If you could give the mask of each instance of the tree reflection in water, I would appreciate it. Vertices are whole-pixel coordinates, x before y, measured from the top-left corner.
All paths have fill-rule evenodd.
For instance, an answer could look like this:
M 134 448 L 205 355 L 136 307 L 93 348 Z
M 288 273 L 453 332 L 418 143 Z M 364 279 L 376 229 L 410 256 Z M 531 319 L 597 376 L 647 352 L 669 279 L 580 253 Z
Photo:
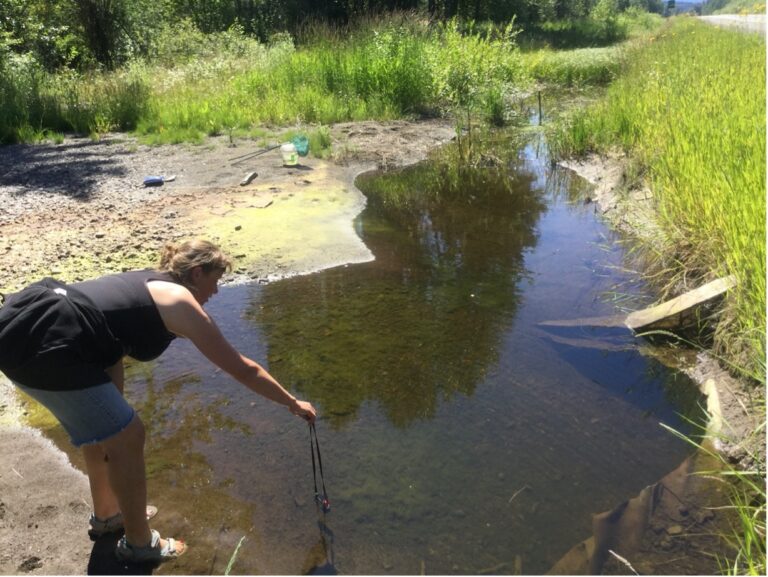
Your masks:
M 460 168 L 452 161 L 450 149 L 436 160 L 386 175 L 373 174 L 360 177 L 357 182 L 368 198 L 368 204 L 355 226 L 377 259 L 373 262 L 285 280 L 264 288 L 260 301 L 251 305 L 248 315 L 263 328 L 269 345 L 269 368 L 315 402 L 336 427 L 354 419 L 358 409 L 365 401 L 375 401 L 396 427 L 433 416 L 441 401 L 459 393 L 470 396 L 488 368 L 496 361 L 499 336 L 509 328 L 520 297 L 516 286 L 525 277 L 524 252 L 536 244 L 536 224 L 545 207 L 533 173 L 527 172 L 516 157 L 481 168 Z

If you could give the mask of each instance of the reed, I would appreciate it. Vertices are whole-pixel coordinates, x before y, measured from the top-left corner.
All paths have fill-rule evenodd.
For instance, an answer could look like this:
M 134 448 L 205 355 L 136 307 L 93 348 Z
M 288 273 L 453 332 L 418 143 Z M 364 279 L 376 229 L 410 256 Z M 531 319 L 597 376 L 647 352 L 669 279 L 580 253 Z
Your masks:
M 224 574 L 226 576 L 230 575 L 232 569 L 235 563 L 240 549 L 246 537 L 244 536 L 240 538 L 240 539 L 232 555 L 228 561 Z
M 524 54 L 524 63 L 530 75 L 537 81 L 561 87 L 578 87 L 590 85 L 606 85 L 617 77 L 624 59 L 625 49 L 621 44 L 613 47 L 595 48 L 585 48 L 570 50 L 560 50 L 542 49 Z
M 557 156 L 606 151 L 619 145 L 641 165 L 658 202 L 658 213 L 681 264 L 670 276 L 675 283 L 684 278 L 706 279 L 733 274 L 738 278 L 738 287 L 729 294 L 723 316 L 715 334 L 715 348 L 750 377 L 765 383 L 765 256 L 765 39 L 710 27 L 689 18 L 675 18 L 669 26 L 632 49 L 622 76 L 608 89 L 606 98 L 595 106 L 572 117 L 551 141 Z

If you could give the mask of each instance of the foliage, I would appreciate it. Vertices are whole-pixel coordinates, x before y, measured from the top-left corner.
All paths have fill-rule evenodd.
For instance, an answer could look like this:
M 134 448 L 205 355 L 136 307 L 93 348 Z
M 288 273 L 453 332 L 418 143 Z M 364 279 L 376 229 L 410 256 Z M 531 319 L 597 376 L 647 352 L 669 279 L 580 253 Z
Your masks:
M 296 37 L 309 20 L 333 26 L 344 26 L 362 19 L 395 11 L 420 11 L 430 21 L 445 22 L 455 19 L 463 21 L 506 23 L 514 18 L 521 27 L 532 29 L 549 21 L 590 21 L 589 25 L 601 30 L 603 43 L 621 37 L 621 28 L 614 29 L 616 13 L 632 8 L 657 12 L 657 0 L 454 0 L 337 0 L 321 3 L 310 0 L 5 0 L 0 5 L 0 29 L 17 42 L 14 52 L 31 54 L 50 71 L 62 66 L 80 69 L 98 67 L 115 68 L 137 57 L 144 57 L 164 51 L 159 45 L 168 44 L 168 31 L 178 31 L 181 37 L 189 37 L 190 25 L 202 34 L 222 33 L 236 27 L 249 37 L 267 43 L 274 33 L 287 32 Z
M 249 133 L 259 123 L 290 124 L 300 122 L 321 123 L 372 118 L 388 119 L 410 115 L 454 115 L 460 120 L 459 135 L 479 117 L 499 127 L 509 121 L 511 106 L 530 83 L 531 71 L 539 80 L 574 85 L 607 82 L 621 58 L 608 50 L 557 56 L 547 53 L 524 59 L 516 44 L 520 33 L 517 20 L 498 25 L 455 19 L 435 24 L 419 13 L 368 15 L 345 26 L 331 26 L 318 19 L 302 26 L 297 44 L 289 33 L 272 33 L 266 42 L 258 41 L 239 20 L 222 31 L 204 32 L 194 17 L 168 20 L 193 6 L 168 0 L 159 3 L 142 0 L 89 0 L 77 6 L 104 3 L 100 18 L 113 9 L 122 29 L 119 42 L 101 44 L 95 36 L 64 55 L 60 52 L 44 61 L 19 36 L 24 30 L 16 27 L 2 35 L 2 85 L 7 105 L 0 115 L 0 137 L 4 143 L 39 137 L 48 130 L 99 133 L 109 129 L 136 130 L 150 142 L 198 141 L 205 135 Z M 69 15 L 73 30 L 85 30 L 84 15 L 62 0 L 51 11 L 35 10 L 40 3 L 11 0 L 0 11 L 16 23 L 20 14 L 50 24 Z M 606 5 L 580 5 L 579 12 L 601 18 Z M 114 71 L 89 67 L 99 58 L 111 66 L 129 60 Z M 210 17 L 227 3 L 221 1 L 200 9 Z M 638 16 L 615 18 L 616 25 L 627 28 Z M 565 13 L 553 3 L 549 14 Z
M 703 279 L 734 274 L 739 286 L 728 294 L 726 312 L 717 327 L 716 344 L 730 361 L 756 380 L 765 381 L 765 152 L 765 39 L 715 28 L 682 17 L 630 55 L 625 74 L 609 88 L 606 100 L 594 108 L 577 114 L 553 143 L 561 155 L 608 149 L 618 145 L 629 151 L 646 170 L 669 237 L 675 241 L 681 264 L 673 279 L 685 277 Z
M 605 48 L 586 48 L 564 51 L 540 50 L 524 55 L 524 61 L 529 72 L 536 80 L 549 84 L 560 86 L 604 85 L 610 83 L 618 74 L 625 56 L 625 50 L 621 47 L 609 47 Z

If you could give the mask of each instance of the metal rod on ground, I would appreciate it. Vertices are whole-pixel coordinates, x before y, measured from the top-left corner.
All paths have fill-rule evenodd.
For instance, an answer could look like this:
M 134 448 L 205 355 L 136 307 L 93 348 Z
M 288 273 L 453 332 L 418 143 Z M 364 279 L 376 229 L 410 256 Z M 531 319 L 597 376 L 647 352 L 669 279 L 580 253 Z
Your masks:
M 236 164 L 243 161 L 260 155 L 278 148 L 282 145 L 278 144 L 269 147 L 265 149 L 254 152 L 248 153 L 228 159 L 234 164 Z
M 542 102 L 541 91 L 538 91 L 538 124 L 541 125 L 543 120 L 542 111 Z

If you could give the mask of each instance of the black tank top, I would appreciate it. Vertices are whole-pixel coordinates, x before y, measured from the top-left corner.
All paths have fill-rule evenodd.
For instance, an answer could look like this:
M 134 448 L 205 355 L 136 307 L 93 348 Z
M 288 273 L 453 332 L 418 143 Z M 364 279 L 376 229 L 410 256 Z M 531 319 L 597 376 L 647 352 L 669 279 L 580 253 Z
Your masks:
M 76 390 L 105 383 L 111 380 L 104 370 L 126 355 L 141 361 L 151 360 L 159 356 L 176 337 L 166 329 L 146 285 L 151 280 L 176 282 L 169 274 L 146 270 L 111 275 L 70 285 L 48 278 L 33 284 L 19 292 L 8 296 L 0 311 L 0 369 L 11 379 L 32 388 L 51 390 Z
M 170 274 L 147 270 L 142 270 L 110 275 L 70 285 L 90 299 L 104 315 L 111 333 L 122 345 L 124 354 L 140 361 L 148 361 L 157 358 L 169 345 L 175 336 L 166 329 L 147 287 L 147 282 L 154 280 L 176 282 Z

